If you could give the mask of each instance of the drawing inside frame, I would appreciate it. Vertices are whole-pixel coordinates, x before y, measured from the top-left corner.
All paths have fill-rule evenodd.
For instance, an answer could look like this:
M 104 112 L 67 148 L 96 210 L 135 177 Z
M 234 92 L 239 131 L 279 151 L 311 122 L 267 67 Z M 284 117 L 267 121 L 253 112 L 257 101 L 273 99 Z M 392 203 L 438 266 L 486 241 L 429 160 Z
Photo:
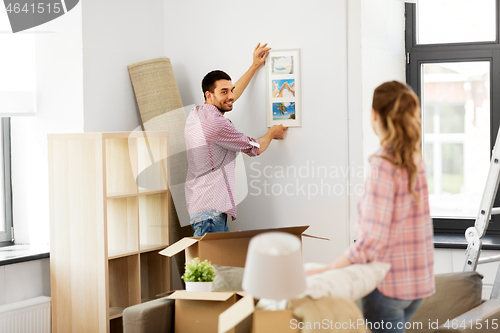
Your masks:
M 271 57 L 272 67 L 272 73 L 275 74 L 293 74 L 293 56 L 277 56 L 275 57 Z
M 266 112 L 267 126 L 270 127 L 274 125 L 281 124 L 288 127 L 300 127 L 302 118 L 301 100 L 300 65 L 300 49 L 292 49 L 290 50 L 271 50 L 266 62 L 267 84 L 267 105 Z

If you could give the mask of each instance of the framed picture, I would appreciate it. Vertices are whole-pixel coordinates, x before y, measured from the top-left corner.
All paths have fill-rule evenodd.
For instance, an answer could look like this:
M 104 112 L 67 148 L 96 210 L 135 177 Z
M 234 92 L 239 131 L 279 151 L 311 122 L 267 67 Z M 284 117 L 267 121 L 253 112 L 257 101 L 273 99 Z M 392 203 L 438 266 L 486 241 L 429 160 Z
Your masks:
M 301 99 L 300 68 L 300 49 L 294 49 L 292 50 L 271 50 L 266 60 L 267 84 L 267 126 L 270 127 L 274 125 L 281 124 L 288 127 L 301 127 Z

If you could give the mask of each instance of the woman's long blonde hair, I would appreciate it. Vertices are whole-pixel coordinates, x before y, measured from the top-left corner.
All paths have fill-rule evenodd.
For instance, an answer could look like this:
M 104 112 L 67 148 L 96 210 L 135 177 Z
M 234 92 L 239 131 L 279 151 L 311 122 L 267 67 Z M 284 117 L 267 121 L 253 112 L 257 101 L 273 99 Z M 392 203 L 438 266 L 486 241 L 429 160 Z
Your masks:
M 419 202 L 419 197 L 414 188 L 414 184 L 418 171 L 418 166 L 416 163 L 421 160 L 421 131 L 420 108 L 419 99 L 409 86 L 403 83 L 397 81 L 385 82 L 374 90 L 372 107 L 381 118 L 382 124 L 386 132 L 385 137 L 381 138 L 381 146 L 390 156 L 380 156 L 389 161 L 398 167 L 401 167 L 407 170 L 409 175 L 409 189 Z

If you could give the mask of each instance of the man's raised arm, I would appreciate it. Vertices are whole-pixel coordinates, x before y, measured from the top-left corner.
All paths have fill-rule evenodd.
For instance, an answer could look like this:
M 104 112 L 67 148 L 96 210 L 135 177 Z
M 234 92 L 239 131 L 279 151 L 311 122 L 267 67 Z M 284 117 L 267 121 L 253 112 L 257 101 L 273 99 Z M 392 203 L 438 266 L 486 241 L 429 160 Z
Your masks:
M 234 102 L 238 99 L 246 88 L 249 83 L 256 72 L 265 62 L 265 60 L 269 54 L 268 51 L 272 48 L 266 47 L 267 43 L 260 45 L 260 42 L 256 47 L 253 53 L 253 62 L 251 66 L 247 71 L 234 85 Z

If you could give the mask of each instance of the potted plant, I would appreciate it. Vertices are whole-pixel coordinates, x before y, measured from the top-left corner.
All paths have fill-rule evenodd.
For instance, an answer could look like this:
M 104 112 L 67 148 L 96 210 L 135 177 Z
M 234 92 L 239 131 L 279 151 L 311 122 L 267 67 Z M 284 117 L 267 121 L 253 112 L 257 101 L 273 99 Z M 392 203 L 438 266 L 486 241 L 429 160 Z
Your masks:
M 191 261 L 191 263 L 185 263 L 185 272 L 182 277 L 186 285 L 186 291 L 211 291 L 213 281 L 215 277 L 215 271 L 212 266 L 210 261 L 205 260 L 201 263 L 198 256 Z

